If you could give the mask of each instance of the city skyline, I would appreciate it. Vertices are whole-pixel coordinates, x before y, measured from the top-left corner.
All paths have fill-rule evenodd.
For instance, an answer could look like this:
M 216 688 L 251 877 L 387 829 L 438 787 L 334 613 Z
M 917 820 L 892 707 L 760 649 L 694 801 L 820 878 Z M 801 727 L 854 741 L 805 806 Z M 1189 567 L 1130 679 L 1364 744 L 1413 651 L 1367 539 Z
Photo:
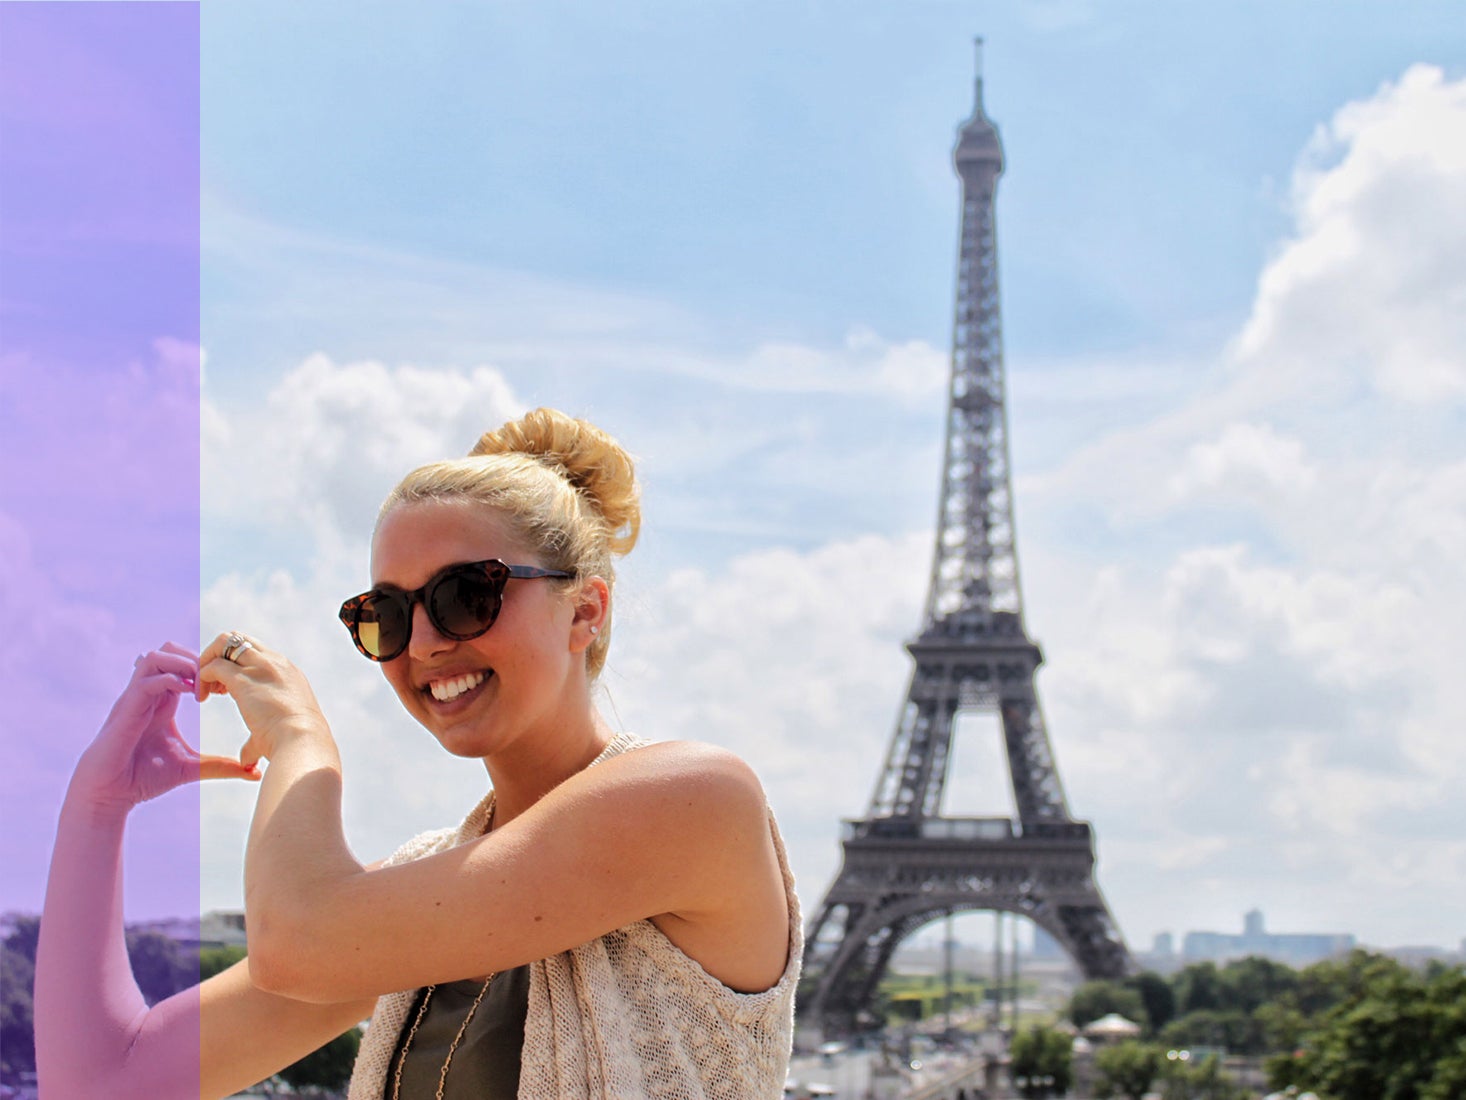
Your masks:
M 366 536 L 383 492 L 412 464 L 460 452 L 496 420 L 541 403 L 597 419 L 638 455 L 646 481 L 646 539 L 626 563 L 607 685 L 610 719 L 654 738 L 693 736 L 734 747 L 759 770 L 784 828 L 807 909 L 838 866 L 839 818 L 861 814 L 896 715 L 930 565 L 945 398 L 957 213 L 950 144 L 971 105 L 973 36 L 986 38 L 985 99 L 1008 153 L 997 211 L 1018 536 L 1029 630 L 1047 655 L 1038 686 L 1073 813 L 1097 828 L 1100 883 L 1132 950 L 1166 929 L 1203 928 L 1258 906 L 1280 927 L 1348 927 L 1365 943 L 1458 945 L 1466 911 L 1466 817 L 1451 792 L 1465 780 L 1463 643 L 1450 612 L 1464 589 L 1466 331 L 1448 303 L 1466 287 L 1466 222 L 1452 197 L 1465 182 L 1466 39 L 1446 4 L 1405 5 L 1404 15 L 1343 4 L 1326 19 L 1252 3 L 1224 14 L 1034 2 L 978 14 L 954 3 L 677 8 L 649 1 L 610 13 L 436 5 L 353 20 L 339 4 L 262 4 L 204 6 L 203 632 L 240 627 L 287 651 L 311 675 L 343 746 L 348 832 L 361 859 L 375 859 L 418 829 L 451 823 L 482 793 L 483 770 L 437 757 L 331 618 L 332 602 L 363 587 Z M 204 801 L 203 909 L 234 907 L 251 791 L 210 787 Z M 979 729 L 957 745 L 954 813 L 1007 813 L 998 745 Z M 243 738 L 217 705 L 203 717 L 209 748 L 231 752 Z M 17 899 L 40 903 L 30 864 Z

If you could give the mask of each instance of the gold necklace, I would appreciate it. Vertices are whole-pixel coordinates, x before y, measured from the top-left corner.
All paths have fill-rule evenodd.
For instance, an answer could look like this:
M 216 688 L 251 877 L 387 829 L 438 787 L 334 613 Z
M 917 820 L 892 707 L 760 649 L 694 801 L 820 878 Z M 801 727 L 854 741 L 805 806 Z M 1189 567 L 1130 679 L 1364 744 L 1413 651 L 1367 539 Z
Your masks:
M 473 1017 L 496 975 L 491 972 L 484 982 L 452 1042 L 444 1063 L 441 1067 L 435 1100 L 444 1100 L 446 1080 L 453 1056 Z M 394 1072 L 392 1100 L 399 1100 L 402 1071 L 415 1034 L 426 1014 L 428 1004 L 436 988 L 434 984 L 427 987 L 415 1018 L 408 1033 Z M 492 828 L 497 800 L 491 795 L 483 835 L 487 835 Z
M 440 1071 L 439 1081 L 434 1100 L 444 1100 L 446 1079 L 453 1056 L 473 1017 L 496 975 L 490 974 L 481 988 L 451 1044 L 445 1061 Z M 418 1011 L 409 1031 L 395 1069 L 392 1096 L 393 1100 L 399 1100 L 402 1070 L 416 1032 L 426 1014 L 429 1001 L 436 988 L 436 984 L 427 987 Z

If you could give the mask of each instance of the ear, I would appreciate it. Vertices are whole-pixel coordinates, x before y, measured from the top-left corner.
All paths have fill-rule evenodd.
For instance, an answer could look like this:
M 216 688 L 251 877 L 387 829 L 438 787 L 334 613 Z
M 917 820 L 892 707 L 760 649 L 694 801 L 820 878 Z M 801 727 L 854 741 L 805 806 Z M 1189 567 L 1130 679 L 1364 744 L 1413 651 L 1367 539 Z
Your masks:
M 583 579 L 574 598 L 574 614 L 571 625 L 570 650 L 577 653 L 588 649 L 605 626 L 609 614 L 610 594 L 609 586 L 603 578 L 595 574 Z

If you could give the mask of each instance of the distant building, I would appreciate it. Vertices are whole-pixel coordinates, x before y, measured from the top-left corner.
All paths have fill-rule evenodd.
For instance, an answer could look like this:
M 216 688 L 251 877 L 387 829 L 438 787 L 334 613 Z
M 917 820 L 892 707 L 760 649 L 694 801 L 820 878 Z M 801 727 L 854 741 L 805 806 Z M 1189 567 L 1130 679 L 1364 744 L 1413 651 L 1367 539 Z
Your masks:
M 1384 953 L 1405 965 L 1417 969 L 1422 969 L 1431 963 L 1440 963 L 1448 966 L 1456 963 L 1460 957 L 1448 950 L 1431 945 L 1408 945 L 1385 949 Z
M 1166 957 L 1173 956 L 1175 952 L 1173 935 L 1169 932 L 1161 932 L 1154 936 L 1151 954 L 1160 957 Z
M 199 918 L 169 918 L 129 923 L 129 929 L 159 933 L 186 947 L 245 947 L 244 913 L 240 911 L 224 911 L 216 910 L 204 914 Z
M 205 946 L 216 947 L 244 947 L 246 943 L 245 930 L 245 914 L 241 911 L 227 911 L 215 910 L 204 914 L 200 923 L 200 938 Z
M 1223 962 L 1249 956 L 1260 956 L 1295 966 L 1302 966 L 1347 953 L 1357 945 L 1352 934 L 1334 933 L 1270 933 L 1265 930 L 1263 913 L 1255 908 L 1244 916 L 1244 931 L 1240 935 L 1204 931 L 1187 933 L 1183 940 L 1182 957 L 1184 962 L 1210 961 Z

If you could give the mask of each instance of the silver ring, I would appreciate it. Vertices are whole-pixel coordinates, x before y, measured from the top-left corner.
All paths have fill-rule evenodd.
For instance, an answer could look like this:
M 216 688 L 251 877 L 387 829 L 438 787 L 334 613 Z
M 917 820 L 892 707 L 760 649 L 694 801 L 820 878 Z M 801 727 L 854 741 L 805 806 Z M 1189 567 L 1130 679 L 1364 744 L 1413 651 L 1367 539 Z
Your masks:
M 254 646 L 241 634 L 237 632 L 231 632 L 226 639 L 226 644 L 221 655 L 223 659 L 238 663 L 238 655 Z

